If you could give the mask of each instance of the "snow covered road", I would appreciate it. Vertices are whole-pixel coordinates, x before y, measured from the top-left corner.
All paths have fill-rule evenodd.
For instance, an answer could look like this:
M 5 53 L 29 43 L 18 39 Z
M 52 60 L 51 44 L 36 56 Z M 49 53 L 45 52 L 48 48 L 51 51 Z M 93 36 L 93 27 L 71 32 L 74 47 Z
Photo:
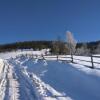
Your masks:
M 38 98 L 36 96 L 34 89 L 32 85 L 27 79 L 28 78 L 25 78 L 20 69 L 18 69 L 20 68 L 14 65 L 11 64 L 13 63 L 9 63 L 8 71 L 7 75 L 6 79 L 7 77 L 7 82 L 6 87 L 5 96 L 4 100 L 38 100 Z
M 18 91 L 19 93 L 18 87 L 18 83 L 16 78 L 14 78 L 14 75 L 13 68 L 14 67 L 8 66 L 6 78 L 6 86 L 4 87 L 6 87 L 4 100 L 17 100 L 18 96 Z

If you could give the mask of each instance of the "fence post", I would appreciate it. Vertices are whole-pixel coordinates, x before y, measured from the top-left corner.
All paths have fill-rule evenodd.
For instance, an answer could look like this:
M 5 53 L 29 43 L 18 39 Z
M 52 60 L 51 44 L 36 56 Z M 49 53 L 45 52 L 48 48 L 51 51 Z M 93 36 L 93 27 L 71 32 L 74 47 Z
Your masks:
M 71 54 L 71 61 L 73 64 L 73 54 Z
M 91 54 L 91 61 L 92 67 L 90 68 L 94 68 L 93 57 Z
M 57 56 L 57 62 L 58 60 L 58 54 Z

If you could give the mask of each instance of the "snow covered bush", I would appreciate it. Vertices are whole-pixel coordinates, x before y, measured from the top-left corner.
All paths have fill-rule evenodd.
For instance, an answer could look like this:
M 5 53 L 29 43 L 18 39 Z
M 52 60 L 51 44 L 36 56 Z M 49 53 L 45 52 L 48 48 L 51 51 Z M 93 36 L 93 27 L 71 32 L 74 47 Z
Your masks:
M 84 43 L 79 49 L 78 47 L 75 54 L 78 55 L 84 55 L 82 56 L 90 55 L 90 48 L 89 50 L 86 43 Z

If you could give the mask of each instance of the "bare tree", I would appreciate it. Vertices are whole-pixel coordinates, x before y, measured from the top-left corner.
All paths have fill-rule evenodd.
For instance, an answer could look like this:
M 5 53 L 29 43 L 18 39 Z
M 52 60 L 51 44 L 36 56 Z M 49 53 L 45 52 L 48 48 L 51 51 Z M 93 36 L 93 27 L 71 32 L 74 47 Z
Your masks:
M 77 42 L 76 41 L 73 36 L 73 34 L 69 31 L 66 32 L 67 40 L 67 44 L 71 55 L 75 53 L 76 47 Z
M 58 54 L 56 55 L 61 54 L 67 54 L 68 50 L 67 46 L 66 45 L 63 41 L 63 39 L 62 41 L 60 35 L 55 42 L 54 40 L 52 43 L 52 49 L 53 53 Z

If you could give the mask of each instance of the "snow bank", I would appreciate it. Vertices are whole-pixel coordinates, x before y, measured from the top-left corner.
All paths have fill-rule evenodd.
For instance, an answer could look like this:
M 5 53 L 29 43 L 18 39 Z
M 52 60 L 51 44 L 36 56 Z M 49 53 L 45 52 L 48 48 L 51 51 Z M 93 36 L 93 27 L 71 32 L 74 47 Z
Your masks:
M 0 75 L 2 73 L 4 65 L 4 63 L 2 59 L 0 59 Z
M 4 100 L 5 92 L 6 88 L 6 84 L 7 80 L 6 79 L 7 71 L 8 67 L 4 65 L 5 63 L 1 58 L 0 60 L 0 65 L 3 67 L 0 67 L 1 71 L 0 76 L 0 100 Z

